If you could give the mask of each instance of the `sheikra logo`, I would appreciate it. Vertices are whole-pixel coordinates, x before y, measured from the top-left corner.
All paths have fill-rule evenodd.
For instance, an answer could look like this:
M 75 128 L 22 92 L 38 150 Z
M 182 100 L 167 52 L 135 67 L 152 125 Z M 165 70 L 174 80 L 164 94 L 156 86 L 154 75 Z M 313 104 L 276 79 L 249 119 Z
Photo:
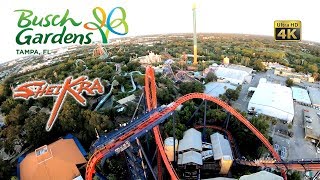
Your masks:
M 35 99 L 43 97 L 57 97 L 56 102 L 55 102 L 50 116 L 48 122 L 47 120 L 46 129 L 48 131 L 50 131 L 59 113 L 67 94 L 71 95 L 77 102 L 84 106 L 86 105 L 87 101 L 82 94 L 84 91 L 88 95 L 93 96 L 97 94 L 104 94 L 104 88 L 99 78 L 96 78 L 92 81 L 88 80 L 88 76 L 81 76 L 74 80 L 72 76 L 68 76 L 65 80 L 63 84 L 49 84 L 45 81 L 34 81 L 26 82 L 20 85 L 13 89 L 13 98 L 27 100 L 31 98 Z

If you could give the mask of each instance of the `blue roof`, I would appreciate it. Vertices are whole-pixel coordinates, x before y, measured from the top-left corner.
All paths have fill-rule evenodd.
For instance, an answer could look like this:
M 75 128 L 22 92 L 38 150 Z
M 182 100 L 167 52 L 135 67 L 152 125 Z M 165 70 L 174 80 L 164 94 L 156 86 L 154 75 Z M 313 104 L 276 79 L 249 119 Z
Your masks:
M 18 158 L 17 163 L 18 161 L 17 170 L 17 176 L 19 180 L 20 178 L 20 164 L 26 156 L 26 154 L 23 154 L 19 157 Z

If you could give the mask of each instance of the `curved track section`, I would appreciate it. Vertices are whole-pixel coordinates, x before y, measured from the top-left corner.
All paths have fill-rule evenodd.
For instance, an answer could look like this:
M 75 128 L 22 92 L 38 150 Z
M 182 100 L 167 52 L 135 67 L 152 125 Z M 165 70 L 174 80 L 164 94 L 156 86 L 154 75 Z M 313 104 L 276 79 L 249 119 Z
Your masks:
M 135 73 L 141 75 L 143 74 L 139 71 L 133 71 L 129 73 L 130 79 L 132 85 L 132 89 L 129 91 L 125 91 L 124 87 L 125 86 L 121 85 L 121 91 L 124 92 L 132 93 L 132 92 L 136 91 L 137 87 L 134 81 L 133 74 Z M 128 76 L 127 72 L 126 74 L 122 75 L 123 76 Z
M 108 93 L 100 100 L 98 104 L 95 108 L 94 111 L 98 111 L 109 98 L 111 96 L 112 92 L 113 89 L 116 84 L 117 84 L 116 81 L 113 81 L 111 85 L 111 87 Z
M 279 156 L 273 148 L 273 147 L 265 137 L 246 119 L 238 112 L 230 106 L 224 102 L 218 99 L 208 95 L 201 93 L 191 93 L 181 97 L 163 110 L 156 112 L 152 113 L 148 119 L 140 122 L 140 123 L 124 132 L 124 133 L 113 139 L 109 143 L 103 144 L 103 146 L 95 150 L 94 154 L 91 157 L 88 162 L 86 169 L 86 179 L 91 180 L 92 176 L 95 171 L 95 166 L 104 156 L 109 157 L 117 153 L 116 149 L 121 147 L 125 142 L 129 141 L 129 142 L 133 141 L 144 134 L 150 129 L 155 127 L 166 120 L 178 106 L 189 100 L 194 99 L 202 99 L 210 101 L 215 103 L 227 110 L 241 122 L 257 136 L 268 149 L 276 160 L 280 162 L 281 160 Z M 159 152 L 165 155 L 163 146 L 158 149 L 163 152 Z M 151 97 L 147 102 L 149 101 L 151 105 Z M 147 81 L 146 85 L 149 85 L 149 81 Z M 284 173 L 283 175 L 286 180 L 286 176 Z M 171 176 L 170 169 L 168 170 Z M 171 178 L 175 178 L 172 175 Z
M 250 130 L 254 133 L 267 148 L 275 159 L 280 162 L 281 160 L 280 156 L 278 154 L 274 149 L 272 145 L 269 142 L 258 129 L 257 129 L 245 118 L 238 112 L 233 108 L 227 104 L 225 102 L 211 96 L 201 93 L 191 93 L 181 97 L 176 101 L 169 107 L 167 108 L 171 108 L 173 112 L 178 106 L 187 101 L 193 99 L 200 99 L 207 100 L 213 102 L 223 108 L 229 112 L 234 116 L 241 122 Z M 287 179 L 285 172 L 282 169 L 281 173 L 285 180 Z M 163 150 L 163 146 L 158 149 Z
M 200 82 L 200 81 L 196 79 L 190 75 L 189 75 L 187 71 L 178 71 L 176 74 L 176 76 L 179 80 L 189 82 L 197 81 Z
M 85 62 L 81 59 L 77 59 L 75 62 L 77 68 L 79 65 L 79 63 L 83 63 L 83 68 L 84 66 L 87 71 L 88 67 L 87 67 Z
M 108 56 L 108 54 L 105 48 L 101 46 L 103 45 L 99 44 L 98 44 L 96 48 L 94 49 L 92 53 L 93 53 L 93 57 L 95 57 L 99 56 L 99 58 L 107 58 Z
M 312 160 L 297 160 L 285 161 L 277 162 L 276 160 L 272 159 L 259 159 L 254 161 L 250 161 L 241 159 L 237 159 L 234 161 L 238 164 L 250 166 L 265 167 L 277 169 L 286 170 L 285 171 L 289 169 L 300 171 L 319 171 L 320 169 L 320 159 Z M 194 127 L 197 129 L 204 128 L 208 128 L 217 130 L 223 132 L 227 135 L 228 139 L 233 147 L 234 149 L 235 145 L 235 144 L 232 136 L 230 132 L 222 127 L 211 125 L 205 126 L 199 125 Z M 233 154 L 235 154 L 234 151 Z

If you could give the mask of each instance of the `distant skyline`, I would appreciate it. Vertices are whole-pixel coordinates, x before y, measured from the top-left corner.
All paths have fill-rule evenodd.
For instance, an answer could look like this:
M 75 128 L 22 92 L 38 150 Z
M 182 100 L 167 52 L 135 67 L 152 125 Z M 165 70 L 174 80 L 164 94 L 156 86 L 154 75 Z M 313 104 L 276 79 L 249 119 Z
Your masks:
M 319 16 L 315 14 L 320 6 L 320 1 L 282 0 L 284 1 L 272 0 L 257 1 L 253 0 L 219 0 L 186 0 L 182 1 L 164 0 L 112 0 L 100 1 L 84 0 L 81 2 L 74 0 L 65 1 L 61 0 L 52 1 L 46 0 L 39 1 L 35 0 L 27 0 L 23 1 L 13 0 L 1 4 L 0 18 L 2 23 L 1 32 L 1 38 L 0 63 L 6 62 L 19 57 L 16 52 L 16 49 L 51 49 L 73 44 L 51 45 L 53 44 L 38 45 L 17 45 L 15 40 L 16 35 L 22 30 L 16 26 L 20 15 L 21 14 L 13 11 L 19 9 L 28 9 L 33 11 L 34 15 L 41 17 L 51 14 L 56 14 L 63 15 L 68 8 L 69 10 L 69 16 L 84 23 L 89 21 L 93 21 L 92 9 L 99 6 L 105 9 L 108 13 L 113 8 L 117 6 L 121 6 L 126 10 L 129 29 L 129 33 L 125 37 L 145 35 L 181 33 L 192 33 L 192 6 L 193 2 L 197 2 L 197 33 L 222 33 L 243 34 L 262 35 L 273 36 L 273 24 L 274 20 L 301 20 L 302 24 L 302 40 L 311 41 L 320 43 L 319 27 L 320 29 Z M 61 33 L 62 27 L 49 27 L 45 28 L 41 27 L 34 27 L 34 32 L 30 31 L 29 35 L 33 35 L 36 33 Z M 67 26 L 67 33 L 81 33 L 85 34 L 89 32 L 83 28 Z M 94 33 L 92 41 L 100 41 L 101 37 L 98 32 L 91 31 Z M 119 38 L 123 36 L 110 35 L 110 38 Z

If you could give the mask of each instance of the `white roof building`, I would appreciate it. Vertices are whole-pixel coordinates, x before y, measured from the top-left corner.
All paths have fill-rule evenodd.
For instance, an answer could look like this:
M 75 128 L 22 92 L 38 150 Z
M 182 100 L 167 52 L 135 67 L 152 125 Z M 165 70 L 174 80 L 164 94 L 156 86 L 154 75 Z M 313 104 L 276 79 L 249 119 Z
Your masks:
M 161 62 L 161 55 L 154 54 L 153 52 L 150 52 L 149 55 L 145 56 L 144 57 L 140 59 L 140 63 L 143 64 L 149 64 Z
M 320 89 L 312 87 L 308 87 L 307 89 L 308 89 L 309 94 L 312 104 L 316 106 L 320 107 L 320 97 L 319 99 L 320 95 Z
M 178 152 L 182 152 L 190 150 L 197 151 L 201 152 L 202 150 L 202 139 L 201 132 L 198 131 L 193 128 L 191 128 L 184 132 L 183 139 L 182 138 L 179 142 Z M 201 154 L 200 155 L 201 157 Z
M 294 116 L 294 109 L 293 105 L 292 92 L 291 88 L 284 86 L 279 85 L 281 84 L 273 84 L 260 79 L 258 86 L 249 102 L 248 106 L 248 110 L 252 110 L 252 108 L 255 112 L 260 113 L 280 119 L 287 121 L 288 123 L 292 121 Z
M 230 64 L 231 65 L 227 66 L 228 68 L 238 70 L 244 71 L 248 73 L 248 74 L 252 74 L 253 70 L 254 69 L 244 66 L 240 65 Z
M 122 105 L 134 100 L 135 100 L 136 96 L 133 94 L 129 96 L 128 96 L 117 101 L 117 103 L 121 104 Z
M 297 101 L 298 102 L 306 104 L 311 105 L 311 101 L 309 97 L 308 91 L 304 89 L 296 87 L 291 87 L 292 91 L 293 100 Z
M 176 162 L 180 165 L 184 165 L 189 164 L 193 165 L 195 164 L 199 165 L 203 165 L 202 157 L 201 153 L 194 151 L 189 151 L 178 155 L 178 162 Z
M 216 76 L 221 79 L 224 79 L 228 81 L 233 84 L 242 84 L 245 80 L 246 77 L 250 75 L 251 74 L 247 71 L 241 69 L 229 68 L 221 66 L 219 66 L 215 72 Z
M 262 171 L 248 175 L 241 176 L 239 180 L 258 180 L 256 179 L 263 180 L 283 180 L 283 177 L 277 175 L 266 171 Z
M 210 82 L 206 84 L 205 83 L 205 88 L 204 93 L 214 97 L 219 97 L 219 95 L 221 95 L 225 93 L 227 89 L 231 89 L 235 90 L 237 87 L 233 85 L 229 84 L 231 83 L 215 82 Z
M 219 160 L 223 158 L 227 158 L 233 160 L 233 156 L 230 144 L 228 140 L 224 138 L 225 137 L 221 134 L 217 132 L 217 133 L 212 134 L 210 137 L 212 145 L 213 150 L 214 160 Z

